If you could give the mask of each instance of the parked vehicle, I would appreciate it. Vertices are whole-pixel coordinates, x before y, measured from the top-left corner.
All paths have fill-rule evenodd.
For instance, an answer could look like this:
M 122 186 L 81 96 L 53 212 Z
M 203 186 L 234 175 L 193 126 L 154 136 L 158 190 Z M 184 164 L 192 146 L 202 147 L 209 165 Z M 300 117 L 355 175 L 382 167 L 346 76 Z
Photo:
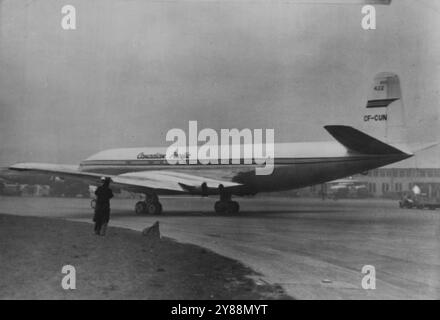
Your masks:
M 402 208 L 412 209 L 413 208 L 421 209 L 425 209 L 436 210 L 434 209 L 440 208 L 440 199 L 435 199 L 427 197 L 425 194 L 413 195 L 415 194 L 406 194 L 399 202 L 399 207 Z

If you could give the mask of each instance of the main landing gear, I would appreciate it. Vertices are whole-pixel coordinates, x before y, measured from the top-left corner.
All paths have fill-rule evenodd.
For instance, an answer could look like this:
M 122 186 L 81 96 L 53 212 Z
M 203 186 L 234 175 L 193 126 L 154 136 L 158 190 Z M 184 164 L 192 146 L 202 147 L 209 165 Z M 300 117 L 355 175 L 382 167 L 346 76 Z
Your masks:
M 136 214 L 143 215 L 141 214 L 160 215 L 162 212 L 162 206 L 156 194 L 145 194 L 145 201 L 141 201 L 137 202 L 135 206 L 135 210 Z M 224 189 L 223 185 L 219 185 L 219 188 L 220 200 L 216 202 L 214 208 L 216 213 L 230 213 L 228 214 L 238 213 L 240 209 L 238 202 L 231 200 L 231 194 Z
M 238 213 L 240 208 L 238 202 L 234 201 L 231 200 L 231 194 L 224 190 L 224 189 L 223 185 L 219 185 L 220 200 L 216 202 L 214 208 L 216 213 Z
M 137 202 L 135 206 L 135 210 L 136 214 L 145 214 L 158 215 L 162 213 L 162 206 L 156 194 L 146 194 L 146 198 L 145 201 L 141 201 Z

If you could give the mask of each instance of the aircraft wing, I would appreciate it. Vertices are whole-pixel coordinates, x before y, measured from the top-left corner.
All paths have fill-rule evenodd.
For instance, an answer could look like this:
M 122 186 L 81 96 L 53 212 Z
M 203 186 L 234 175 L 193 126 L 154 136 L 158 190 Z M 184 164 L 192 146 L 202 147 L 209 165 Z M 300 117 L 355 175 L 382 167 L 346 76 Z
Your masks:
M 57 176 L 65 178 L 70 178 L 87 182 L 93 185 L 100 184 L 101 177 L 109 177 L 112 181 L 113 185 L 132 192 L 145 193 L 152 191 L 170 193 L 193 193 L 200 194 L 206 192 L 210 189 L 217 189 L 221 183 L 226 188 L 238 187 L 240 184 L 229 181 L 210 178 L 168 170 L 145 171 L 124 173 L 120 175 L 112 175 L 79 171 L 78 166 L 40 163 L 19 163 L 8 168 L 11 170 Z M 206 190 L 202 192 L 202 184 L 205 184 Z

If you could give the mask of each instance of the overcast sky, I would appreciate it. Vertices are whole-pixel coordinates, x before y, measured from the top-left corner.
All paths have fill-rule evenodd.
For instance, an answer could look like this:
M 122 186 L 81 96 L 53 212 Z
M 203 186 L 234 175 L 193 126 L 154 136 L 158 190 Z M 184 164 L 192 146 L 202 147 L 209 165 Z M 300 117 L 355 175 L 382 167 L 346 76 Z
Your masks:
M 200 128 L 274 128 L 276 142 L 332 140 L 322 126 L 333 123 L 360 126 L 369 87 L 375 74 L 382 71 L 391 71 L 400 74 L 410 135 L 413 140 L 439 140 L 440 55 L 440 7 L 437 0 L 416 1 L 406 0 L 393 1 L 392 6 L 377 6 L 377 31 L 364 31 L 361 27 L 361 5 L 312 4 L 296 4 L 285 1 L 216 1 L 68 0 L 0 0 L 0 166 L 26 161 L 76 163 L 101 149 L 136 146 L 168 146 L 164 136 L 170 128 L 187 129 L 189 120 L 198 120 Z M 77 31 L 66 31 L 60 27 L 62 4 L 73 4 L 77 11 Z M 412 161 L 410 165 L 439 166 L 440 152 L 430 151 Z

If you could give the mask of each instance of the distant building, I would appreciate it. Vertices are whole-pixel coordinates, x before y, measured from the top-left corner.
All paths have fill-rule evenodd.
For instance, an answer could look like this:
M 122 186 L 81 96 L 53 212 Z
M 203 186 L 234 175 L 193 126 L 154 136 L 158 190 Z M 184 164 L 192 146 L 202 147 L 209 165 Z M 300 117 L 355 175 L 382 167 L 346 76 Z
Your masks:
M 17 196 L 21 195 L 20 185 L 18 184 L 9 183 L 2 181 L 0 181 L 0 195 Z
M 50 187 L 46 185 L 21 185 L 20 188 L 20 195 L 23 196 L 34 196 L 38 197 L 49 196 L 50 194 Z
M 419 186 L 423 193 L 432 198 L 440 198 L 440 168 L 381 168 L 369 171 L 367 175 L 357 175 L 353 178 L 367 183 L 368 190 L 371 195 L 378 197 L 391 197 L 400 196 L 403 192 L 411 190 L 414 185 Z
M 349 181 L 352 179 L 354 185 L 365 185 L 366 189 L 362 194 L 358 196 L 352 192 L 345 197 L 355 198 L 366 197 L 366 196 L 373 197 L 396 198 L 401 196 L 405 192 L 412 190 L 413 186 L 416 185 L 421 189 L 421 192 L 431 198 L 436 198 L 440 199 L 440 168 L 381 168 L 369 171 L 366 175 L 360 174 L 349 177 L 344 180 Z M 341 185 L 344 179 L 342 179 L 320 185 L 316 185 L 309 187 L 300 189 L 295 191 L 295 196 L 306 197 L 321 197 L 324 191 L 326 197 L 332 197 L 332 187 L 336 184 Z

